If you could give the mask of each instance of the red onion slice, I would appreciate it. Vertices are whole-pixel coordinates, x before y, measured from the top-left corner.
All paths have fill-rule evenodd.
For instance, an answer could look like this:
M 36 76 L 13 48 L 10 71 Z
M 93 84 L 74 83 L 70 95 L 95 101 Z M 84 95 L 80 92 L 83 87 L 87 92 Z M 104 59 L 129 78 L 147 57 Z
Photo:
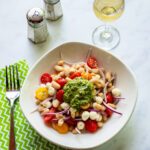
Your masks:
M 122 113 L 117 111 L 111 107 L 106 103 L 104 101 L 102 102 L 104 106 L 113 112 L 119 114 L 120 115 L 124 115 Z
M 105 85 L 104 89 L 103 90 L 104 96 L 104 100 L 107 104 L 107 99 L 106 95 L 107 91 L 106 88 L 107 90 L 107 86 L 109 83 L 108 81 Z
M 62 114 L 66 113 L 69 109 L 65 109 L 65 110 L 59 112 L 51 113 L 45 113 L 41 115 L 51 115 Z

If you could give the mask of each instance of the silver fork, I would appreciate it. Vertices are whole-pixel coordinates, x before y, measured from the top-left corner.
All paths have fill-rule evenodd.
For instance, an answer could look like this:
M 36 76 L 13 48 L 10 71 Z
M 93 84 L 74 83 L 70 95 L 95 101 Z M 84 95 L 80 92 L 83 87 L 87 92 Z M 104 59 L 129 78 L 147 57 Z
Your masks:
M 6 66 L 6 97 L 8 100 L 11 108 L 10 115 L 10 131 L 9 146 L 9 150 L 16 150 L 15 136 L 14 133 L 14 115 L 13 117 L 14 111 L 14 103 L 19 96 L 20 94 L 20 85 L 19 76 L 18 69 L 17 65 L 14 65 L 10 66 Z

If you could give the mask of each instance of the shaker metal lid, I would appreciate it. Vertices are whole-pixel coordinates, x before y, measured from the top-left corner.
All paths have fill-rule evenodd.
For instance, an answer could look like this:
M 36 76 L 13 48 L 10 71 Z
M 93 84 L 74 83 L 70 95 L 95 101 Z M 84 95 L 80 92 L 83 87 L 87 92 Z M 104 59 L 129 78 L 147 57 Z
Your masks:
M 60 1 L 61 0 L 44 0 L 45 2 L 50 4 L 54 4 Z
M 27 15 L 26 16 L 28 21 L 34 23 L 39 23 L 43 21 L 44 19 L 44 11 L 40 8 L 31 8 L 27 13 Z

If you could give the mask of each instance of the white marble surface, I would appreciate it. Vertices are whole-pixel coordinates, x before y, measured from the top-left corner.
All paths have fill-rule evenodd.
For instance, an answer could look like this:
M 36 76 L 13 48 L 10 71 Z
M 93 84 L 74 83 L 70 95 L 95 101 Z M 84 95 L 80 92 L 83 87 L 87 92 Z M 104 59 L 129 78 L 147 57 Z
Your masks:
M 95 17 L 92 11 L 92 0 L 61 0 L 64 14 L 63 18 L 55 22 L 47 22 L 50 35 L 46 43 L 35 45 L 27 39 L 27 26 L 25 14 L 29 8 L 37 6 L 38 7 L 43 7 L 43 0 L 27 0 L 29 1 L 9 0 L 10 1 L 1 0 L 0 9 L 0 16 L 1 20 L 0 29 L 0 67 L 2 67 L 13 62 L 15 62 L 20 59 L 26 59 L 29 63 L 30 66 L 41 56 L 47 51 L 53 47 L 57 46 L 57 45 L 66 41 L 79 41 L 91 43 L 91 34 L 94 28 L 99 25 L 104 24 Z M 127 64 L 132 68 L 136 75 L 139 88 L 139 96 L 136 108 L 129 122 L 125 128 L 112 140 L 106 144 L 100 149 L 105 150 L 150 150 L 150 126 L 148 122 L 150 121 L 150 102 L 149 98 L 150 82 L 150 17 L 150 0 L 126 0 L 125 12 L 121 18 L 117 21 L 112 24 L 117 27 L 120 32 L 121 36 L 121 42 L 119 46 L 111 52 L 118 56 Z M 97 147 L 96 150 L 100 150 Z

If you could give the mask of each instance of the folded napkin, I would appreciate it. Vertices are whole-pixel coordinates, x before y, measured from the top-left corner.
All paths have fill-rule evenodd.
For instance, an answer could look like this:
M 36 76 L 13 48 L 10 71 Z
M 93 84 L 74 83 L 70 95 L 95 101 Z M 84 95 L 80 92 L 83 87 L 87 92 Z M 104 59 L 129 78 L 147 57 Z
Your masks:
M 19 101 L 16 101 L 14 113 L 15 132 L 16 144 L 17 150 L 63 150 L 63 148 L 57 146 L 51 143 L 42 137 L 33 129 L 24 116 L 21 110 L 19 103 Z M 5 90 L 6 92 L 5 85 L 5 69 L 3 68 L 4 69 L 0 69 L 0 150 L 8 150 L 9 144 L 9 137 L 10 119 L 10 107 L 7 100 L 5 96 Z M 22 84 L 27 74 L 28 70 L 28 65 L 26 61 L 24 60 L 22 60 L 17 63 L 18 67 L 20 80 L 21 84 Z

